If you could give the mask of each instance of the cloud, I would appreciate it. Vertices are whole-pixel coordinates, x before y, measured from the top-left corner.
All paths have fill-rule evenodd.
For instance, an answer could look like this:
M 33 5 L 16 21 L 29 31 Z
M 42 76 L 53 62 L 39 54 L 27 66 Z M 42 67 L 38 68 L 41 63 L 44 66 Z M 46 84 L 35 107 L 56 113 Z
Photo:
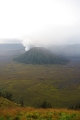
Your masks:
M 4 0 L 0 1 L 0 43 L 3 38 L 4 38 L 8 40 L 3 41 L 4 42 L 11 42 L 11 41 L 15 43 L 19 38 L 19 40 L 21 39 L 24 46 L 25 44 L 26 48 L 27 49 L 28 49 L 32 46 L 48 46 L 54 44 L 66 44 L 71 43 L 69 44 L 80 43 L 80 2 L 79 0 L 38 0 L 13 0 L 15 1 L 7 0 L 8 1 Z M 15 42 L 15 37 L 16 39 L 16 41 Z
M 17 43 L 21 43 L 23 41 L 19 39 L 12 39 L 8 38 L 10 39 L 6 38 L 8 39 L 0 39 L 0 44 L 11 43 L 9 44 L 13 43 L 11 44 Z
M 35 46 L 37 47 L 42 46 L 47 47 L 51 45 L 56 45 L 67 44 L 71 44 L 80 43 L 80 38 L 79 29 L 80 31 L 79 26 L 74 25 L 68 26 L 60 25 L 62 26 L 53 25 L 55 26 L 47 26 L 42 29 L 42 31 L 35 32 L 35 34 L 31 34 L 30 36 L 27 36 L 23 38 L 23 42 L 22 42 L 23 44 L 26 48 L 26 50 L 30 48 L 31 47 Z
M 59 44 L 57 45 L 64 44 L 71 44 L 80 43 L 80 13 L 80 9 L 79 4 L 80 6 L 80 1 L 78 0 L 77 1 L 75 0 L 72 1 L 68 0 L 62 1 L 64 0 L 58 1 L 60 0 L 55 1 L 55 0 L 48 2 L 49 1 L 47 0 L 47 2 L 44 2 L 43 1 L 43 3 L 42 9 L 39 10 L 42 10 L 38 12 L 41 14 L 38 14 L 38 18 L 36 20 L 34 19 L 35 17 L 32 19 L 35 20 L 33 29 L 31 30 L 33 31 L 29 33 L 31 34 L 26 34 L 28 35 L 23 38 L 23 42 L 26 47 L 26 50 L 30 48 L 30 47 L 37 46 L 42 46 L 46 47 L 52 45 Z M 45 3 L 45 7 L 44 4 Z M 40 9 L 40 6 L 39 7 Z M 43 8 L 44 7 L 44 10 Z

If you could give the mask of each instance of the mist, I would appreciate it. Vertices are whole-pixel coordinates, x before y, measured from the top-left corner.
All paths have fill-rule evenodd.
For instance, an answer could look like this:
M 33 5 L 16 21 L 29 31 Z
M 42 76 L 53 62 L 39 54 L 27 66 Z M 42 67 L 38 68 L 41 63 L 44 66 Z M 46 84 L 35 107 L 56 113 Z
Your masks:
M 79 30 L 80 30 L 78 25 L 78 28 L 75 24 L 75 26 L 59 26 L 53 25 L 55 26 L 49 26 L 45 27 L 40 31 L 34 33 L 36 34 L 32 34 L 28 36 L 25 36 L 22 41 L 22 44 L 26 47 L 26 51 L 27 50 L 32 47 L 47 47 L 47 48 L 53 45 L 53 46 L 55 45 L 59 45 L 74 44 L 80 44 L 80 37 Z
M 43 47 L 48 47 L 52 45 L 56 45 L 75 44 L 80 44 L 80 1 L 78 0 L 33 0 L 13 0 L 15 1 L 7 0 L 3 0 L 1 1 L 0 2 L 0 43 L 21 43 L 25 46 L 26 50 L 30 49 L 30 48 L 35 46 L 36 47 L 40 46 Z

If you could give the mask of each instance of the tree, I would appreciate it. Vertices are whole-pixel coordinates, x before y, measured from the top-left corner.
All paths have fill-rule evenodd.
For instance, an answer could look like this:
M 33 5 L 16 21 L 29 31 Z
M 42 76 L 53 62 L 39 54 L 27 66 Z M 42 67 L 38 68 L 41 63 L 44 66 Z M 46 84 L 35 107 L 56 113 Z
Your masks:
M 2 97 L 7 98 L 7 99 L 12 101 L 13 99 L 12 100 L 13 94 L 11 93 L 6 91 L 4 92 L 0 92 L 0 97 Z
M 22 98 L 20 101 L 21 106 L 23 107 L 24 106 L 24 102 Z
M 45 109 L 46 108 L 52 108 L 52 105 L 46 101 L 43 101 L 40 106 L 40 107 Z
M 4 91 L 6 92 L 3 93 L 3 97 L 7 98 L 7 99 L 12 101 L 12 98 L 13 94 L 9 92 Z

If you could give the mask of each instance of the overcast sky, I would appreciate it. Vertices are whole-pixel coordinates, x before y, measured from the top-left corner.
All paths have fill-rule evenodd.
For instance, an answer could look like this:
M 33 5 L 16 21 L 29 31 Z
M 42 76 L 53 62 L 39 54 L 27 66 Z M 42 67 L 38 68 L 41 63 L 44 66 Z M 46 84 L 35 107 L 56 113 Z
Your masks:
M 63 44 L 68 43 L 72 44 L 76 43 L 80 43 L 80 0 L 0 0 L 0 43 L 2 43 L 6 41 L 9 42 L 16 42 L 20 39 L 26 46 L 32 44 L 30 45 L 35 45 L 37 45 L 35 46 L 47 44 L 45 45 L 52 44 Z M 15 38 L 16 40 L 16 41 L 14 40 Z

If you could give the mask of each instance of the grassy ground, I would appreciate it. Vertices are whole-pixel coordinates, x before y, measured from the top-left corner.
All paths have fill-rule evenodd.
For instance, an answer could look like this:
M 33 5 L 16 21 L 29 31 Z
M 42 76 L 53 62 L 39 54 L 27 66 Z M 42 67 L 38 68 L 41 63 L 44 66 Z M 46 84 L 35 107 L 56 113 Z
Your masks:
M 64 109 L 42 109 L 28 108 L 30 107 L 26 108 L 17 107 L 15 108 L 10 108 L 4 109 L 0 109 L 0 120 L 80 120 L 80 111 L 76 111 Z
M 15 102 L 9 101 L 9 100 L 2 97 L 0 97 L 0 109 L 3 108 L 3 109 L 7 108 L 16 107 L 18 106 L 17 103 L 13 103 Z
M 0 97 L 0 120 L 80 120 L 80 110 L 76 110 L 75 112 L 75 110 L 63 109 L 44 109 L 38 108 L 40 109 L 29 107 L 25 107 L 27 106 L 21 107 L 20 105 L 8 100 L 4 98 Z
M 45 100 L 49 102 L 52 106 L 52 107 L 56 108 L 64 107 L 68 107 L 80 102 L 79 99 L 80 101 L 80 63 L 76 64 L 72 64 L 72 63 L 64 65 L 29 65 L 12 62 L 7 63 L 3 64 L 1 62 L 0 67 L 0 91 L 8 91 L 12 93 L 16 103 L 17 101 L 18 103 L 23 99 L 24 104 L 28 106 L 38 107 L 37 106 L 42 103 L 41 102 Z

